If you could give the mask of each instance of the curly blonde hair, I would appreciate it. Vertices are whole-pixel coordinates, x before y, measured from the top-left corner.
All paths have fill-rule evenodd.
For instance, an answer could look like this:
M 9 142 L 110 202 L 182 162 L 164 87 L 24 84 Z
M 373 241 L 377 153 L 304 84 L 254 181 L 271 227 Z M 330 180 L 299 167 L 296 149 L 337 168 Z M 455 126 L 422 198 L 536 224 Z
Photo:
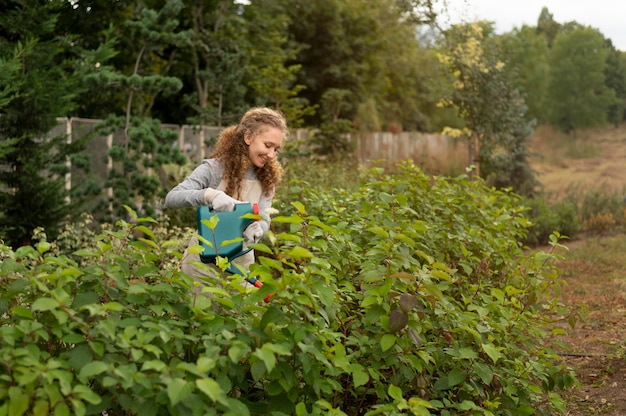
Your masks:
M 279 111 L 264 107 L 250 108 L 242 118 L 239 124 L 228 127 L 221 132 L 210 158 L 218 159 L 224 164 L 224 178 L 227 182 L 226 193 L 231 196 L 238 197 L 242 180 L 246 171 L 251 165 L 254 167 L 256 175 L 262 186 L 264 195 L 271 196 L 282 179 L 283 169 L 276 158 L 269 161 L 261 168 L 252 165 L 248 156 L 248 147 L 243 139 L 247 135 L 253 138 L 264 132 L 269 127 L 275 127 L 282 131 L 284 140 L 288 135 L 288 128 L 284 115 Z

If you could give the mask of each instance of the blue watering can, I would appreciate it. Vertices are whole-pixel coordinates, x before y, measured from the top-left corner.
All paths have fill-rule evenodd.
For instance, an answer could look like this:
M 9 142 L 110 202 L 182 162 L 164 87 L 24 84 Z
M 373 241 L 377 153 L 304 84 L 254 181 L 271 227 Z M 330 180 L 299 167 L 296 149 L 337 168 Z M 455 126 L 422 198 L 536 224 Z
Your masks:
M 208 244 L 200 238 L 200 243 L 203 249 L 200 255 L 202 262 L 216 264 L 217 256 L 228 258 L 230 265 L 225 271 L 244 276 L 248 282 L 258 288 L 264 286 L 259 280 L 253 277 L 247 276 L 232 263 L 233 260 L 249 252 L 251 248 L 243 249 L 243 231 L 255 220 L 246 214 L 259 215 L 258 203 L 240 203 L 235 205 L 235 210 L 228 212 L 218 212 L 213 210 L 211 206 L 201 206 L 197 208 L 198 234 L 211 244 Z M 217 215 L 217 223 L 213 229 L 203 222 L 206 220 L 210 221 Z M 263 300 L 267 303 L 274 294 L 270 294 Z
M 197 208 L 198 234 L 211 244 L 208 244 L 200 238 L 200 243 L 204 250 L 200 254 L 201 262 L 215 264 L 217 256 L 224 257 L 228 259 L 231 264 L 228 271 L 235 274 L 243 274 L 240 270 L 232 264 L 233 260 L 247 253 L 253 249 L 249 248 L 244 250 L 242 236 L 244 230 L 255 220 L 246 216 L 246 214 L 250 214 L 259 215 L 258 204 L 254 203 L 240 203 L 235 205 L 234 210 L 229 212 L 215 212 L 211 206 L 201 206 Z M 212 229 L 202 221 L 206 220 L 211 220 L 216 215 L 218 219 L 214 229 Z

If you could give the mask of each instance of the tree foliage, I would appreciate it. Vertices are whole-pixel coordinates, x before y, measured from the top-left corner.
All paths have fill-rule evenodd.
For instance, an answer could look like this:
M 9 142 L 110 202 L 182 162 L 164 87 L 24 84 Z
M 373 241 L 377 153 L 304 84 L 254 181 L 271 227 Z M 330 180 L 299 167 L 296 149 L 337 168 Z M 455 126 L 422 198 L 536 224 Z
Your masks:
M 597 30 L 589 27 L 576 26 L 572 30 L 559 33 L 556 37 L 549 56 L 550 62 L 550 75 L 549 96 L 550 120 L 564 131 L 569 132 L 579 128 L 605 125 L 609 108 L 616 103 L 615 91 L 607 87 L 605 81 L 606 64 L 609 50 L 605 45 L 604 38 Z
M 248 84 L 255 96 L 255 105 L 272 107 L 280 110 L 285 116 L 289 125 L 293 128 L 300 127 L 306 117 L 315 114 L 316 106 L 312 106 L 306 98 L 302 97 L 301 92 L 305 90 L 306 86 L 298 82 L 298 73 L 302 70 L 302 65 L 294 62 L 298 52 L 299 46 L 290 41 L 288 30 L 288 16 L 282 12 L 280 5 L 276 5 L 274 1 L 253 1 L 247 11 L 250 61 L 250 66 L 248 70 Z
M 211 125 L 222 126 L 234 122 L 245 108 L 244 99 L 246 89 L 243 81 L 248 61 L 246 54 L 245 19 L 237 13 L 239 6 L 230 2 L 209 3 L 202 1 L 189 2 L 183 13 L 183 19 L 181 23 L 191 30 L 190 42 L 185 47 L 185 56 L 190 57 L 175 63 L 175 72 L 181 74 L 181 78 L 191 84 L 185 91 L 184 103 L 194 113 L 184 121 L 197 125 Z
M 540 14 L 538 18 L 536 29 L 537 34 L 543 36 L 546 40 L 548 47 L 552 47 L 554 40 L 561 29 L 561 25 L 554 20 L 554 15 L 549 11 L 547 7 L 543 7 Z
M 452 134 L 464 135 L 468 143 L 468 166 L 474 165 L 473 169 L 480 167 L 479 174 L 484 178 L 494 177 L 499 186 L 514 186 L 517 192 L 531 191 L 535 184 L 534 174 L 529 166 L 526 141 L 532 132 L 531 126 L 525 117 L 526 107 L 523 100 L 503 69 L 506 65 L 498 59 L 497 44 L 492 37 L 485 36 L 484 32 L 491 30 L 489 25 L 476 23 L 451 28 L 447 35 L 447 41 L 441 59 L 448 69 L 454 87 L 450 95 L 442 100 L 441 105 L 456 107 L 465 124 L 464 130 L 458 131 L 450 130 Z
M 57 123 L 57 117 L 72 115 L 75 97 L 81 92 L 79 82 L 81 73 L 80 62 L 72 52 L 72 36 L 62 36 L 62 23 L 58 19 L 58 13 L 63 4 L 58 1 L 24 3 L 20 1 L 8 1 L 0 17 L 0 55 L 2 86 L 0 113 L 0 201 L 0 233 L 7 243 L 18 246 L 28 242 L 34 228 L 44 225 L 54 236 L 60 223 L 81 205 L 77 199 L 72 205 L 68 204 L 69 191 L 65 187 L 65 175 L 68 171 L 68 156 L 81 150 L 81 142 L 69 143 L 65 133 L 57 134 L 51 132 Z
M 523 26 L 503 35 L 500 39 L 499 51 L 501 51 L 501 57 L 505 64 L 504 71 L 508 73 L 507 77 L 511 80 L 512 85 L 523 96 L 528 109 L 526 116 L 528 120 L 536 120 L 540 122 L 547 122 L 547 112 L 546 101 L 548 97 L 549 73 L 548 53 L 549 49 L 545 38 L 537 34 L 535 28 L 527 26 Z
M 437 59 L 446 35 L 439 32 L 437 9 L 445 14 L 445 0 L 327 0 L 319 1 L 285 0 L 219 1 L 177 0 L 108 1 L 104 0 L 51 1 L 44 4 L 9 0 L 0 22 L 2 37 L 0 104 L 7 109 L 34 97 L 23 92 L 47 90 L 37 98 L 37 105 L 46 103 L 48 112 L 35 112 L 48 123 L 57 117 L 74 116 L 109 120 L 103 131 L 114 136 L 114 173 L 109 181 L 89 188 L 109 188 L 115 198 L 93 208 L 107 210 L 124 202 L 151 213 L 160 185 L 153 175 L 167 161 L 184 162 L 172 148 L 173 134 L 155 128 L 160 123 L 225 126 L 236 121 L 246 108 L 262 104 L 282 109 L 292 127 L 306 127 L 319 132 L 304 150 L 316 148 L 325 154 L 348 150 L 345 133 L 355 129 L 361 132 L 370 130 L 439 132 L 446 126 L 458 131 L 467 126 L 481 144 L 473 149 L 470 164 L 480 163 L 491 178 L 517 178 L 525 159 L 525 140 L 519 135 L 529 131 L 532 121 L 551 122 L 566 130 L 623 121 L 626 96 L 626 70 L 624 52 L 616 50 L 598 31 L 575 22 L 559 23 L 547 8 L 542 9 L 536 26 L 526 26 L 498 36 L 490 24 L 482 24 L 481 57 L 487 71 L 476 65 L 472 80 L 477 89 L 473 90 Z M 68 158 L 90 166 L 77 147 L 67 148 L 67 159 L 60 156 L 63 139 L 42 153 L 59 158 L 53 162 L 41 157 L 37 163 L 51 166 L 57 175 L 43 171 L 45 182 L 62 176 Z M 41 54 L 33 45 L 54 40 L 54 59 L 43 60 L 35 78 L 34 57 Z M 23 137 L 4 134 L 0 154 L 15 152 Z M 32 120 L 23 121 L 8 109 L 2 122 L 11 128 L 32 124 Z M 59 186 L 36 188 L 21 184 L 29 193 L 65 191 Z M 29 64 L 27 77 L 16 76 L 24 63 Z M 48 196 L 49 201 L 66 201 L 66 196 Z M 526 125 L 515 120 L 525 110 Z M 73 189 L 75 197 L 92 191 Z M 454 95 L 455 105 L 438 107 L 437 103 L 451 103 Z M 22 216 L 10 226 L 20 227 Z M 468 56 L 475 50 L 466 42 Z M 17 23 L 25 28 L 16 36 Z M 41 6 L 42 13 L 28 15 Z M 13 162 L 7 162 L 7 175 Z
M 113 207 L 121 207 L 120 203 L 127 203 L 135 209 L 141 208 L 143 212 L 154 214 L 158 196 L 163 194 L 162 185 L 156 174 L 159 167 L 166 163 L 177 163 L 184 164 L 185 160 L 180 150 L 173 146 L 178 137 L 177 133 L 164 128 L 160 120 L 150 117 L 152 105 L 158 95 L 170 96 L 179 91 L 183 85 L 179 78 L 167 75 L 173 56 L 165 52 L 169 48 L 176 48 L 189 40 L 190 33 L 179 29 L 179 19 L 183 4 L 177 0 L 170 0 L 159 10 L 143 9 L 139 17 L 125 22 L 129 38 L 136 40 L 135 61 L 132 72 L 125 74 L 114 70 L 104 71 L 93 78 L 94 82 L 104 84 L 121 92 L 125 96 L 124 115 L 112 114 L 98 126 L 98 131 L 103 134 L 113 134 L 121 131 L 122 135 L 115 140 L 109 154 L 112 164 L 108 180 L 105 186 L 112 191 L 111 195 L 96 208 L 103 219 L 117 218 L 124 213 L 119 210 L 111 212 Z
M 616 99 L 614 103 L 609 106 L 607 113 L 607 117 L 608 121 L 617 126 L 626 119 L 626 52 L 619 51 L 615 48 L 610 40 L 606 40 L 606 46 L 609 50 L 606 63 L 605 76 L 605 82 L 608 88 L 615 92 Z

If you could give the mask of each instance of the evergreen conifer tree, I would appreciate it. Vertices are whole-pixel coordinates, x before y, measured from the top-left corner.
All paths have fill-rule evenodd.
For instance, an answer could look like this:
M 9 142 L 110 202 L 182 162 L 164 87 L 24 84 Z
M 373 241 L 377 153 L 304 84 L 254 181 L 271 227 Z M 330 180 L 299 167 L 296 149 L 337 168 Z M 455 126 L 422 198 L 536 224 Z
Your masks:
M 71 38 L 58 35 L 58 10 L 65 5 L 62 1 L 31 2 L 17 1 L 5 1 L 0 18 L 0 63 L 3 87 L 0 93 L 0 196 L 0 238 L 15 247 L 28 243 L 35 227 L 42 227 L 53 237 L 59 225 L 71 212 L 73 206 L 67 203 L 64 174 L 69 170 L 67 163 L 69 155 L 76 152 L 81 143 L 68 143 L 65 134 L 51 138 L 49 134 L 57 124 L 57 118 L 67 116 L 71 111 L 79 80 L 73 73 L 76 62 L 68 52 L 71 48 Z M 16 51 L 20 62 L 15 61 Z

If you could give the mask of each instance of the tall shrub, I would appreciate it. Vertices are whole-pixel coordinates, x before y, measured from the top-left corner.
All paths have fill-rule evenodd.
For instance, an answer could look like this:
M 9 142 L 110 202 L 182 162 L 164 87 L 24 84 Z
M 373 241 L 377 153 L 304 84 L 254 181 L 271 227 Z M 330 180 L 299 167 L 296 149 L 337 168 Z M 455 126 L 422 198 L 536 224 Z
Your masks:
M 0 90 L 0 174 L 0 238 L 15 247 L 28 243 L 34 229 L 39 226 L 45 227 L 52 236 L 56 233 L 58 225 L 79 204 L 69 205 L 66 199 L 69 195 L 65 188 L 65 174 L 70 170 L 67 164 L 70 156 L 75 154 L 81 149 L 82 143 L 69 144 L 64 134 L 54 136 L 50 133 L 57 124 L 56 118 L 67 116 L 73 107 L 73 100 L 80 91 L 81 63 L 73 53 L 72 37 L 64 36 L 58 16 L 64 2 L 59 1 L 39 2 L 6 1 L 0 14 L 0 67 L 2 86 Z
M 517 242 L 527 223 L 511 194 L 493 191 L 464 177 L 432 180 L 410 163 L 391 176 L 375 169 L 365 174 L 361 187 L 350 193 L 339 190 L 313 190 L 296 183 L 292 189 L 300 196 L 273 221 L 274 231 L 255 247 L 260 255 L 250 274 L 265 284 L 259 289 L 242 287 L 240 277 L 218 275 L 206 281 L 190 279 L 174 266 L 181 240 L 162 241 L 163 231 L 145 217 L 104 230 L 71 254 L 55 254 L 55 244 L 45 243 L 13 251 L 3 247 L 0 269 L 0 337 L 0 414 L 68 414 L 209 415 L 362 415 L 437 414 L 510 415 L 551 414 L 565 410 L 555 388 L 569 386 L 574 380 L 547 345 L 549 312 L 560 305 L 549 295 L 558 282 L 550 261 L 554 256 L 546 252 L 524 253 Z

